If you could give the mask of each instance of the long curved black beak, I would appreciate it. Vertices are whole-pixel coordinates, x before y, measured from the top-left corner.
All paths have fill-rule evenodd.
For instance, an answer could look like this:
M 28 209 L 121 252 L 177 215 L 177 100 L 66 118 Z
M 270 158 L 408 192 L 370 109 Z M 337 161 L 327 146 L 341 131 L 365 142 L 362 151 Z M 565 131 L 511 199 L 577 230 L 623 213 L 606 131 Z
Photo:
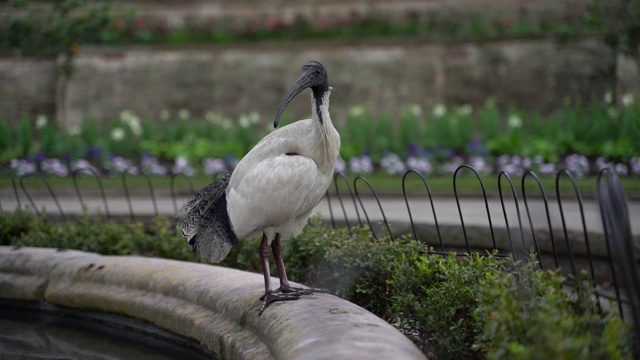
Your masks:
M 289 89 L 284 96 L 278 108 L 276 116 L 274 122 L 274 127 L 277 127 L 279 123 L 280 117 L 285 108 L 292 99 L 301 92 L 305 89 L 311 87 L 313 84 L 313 77 L 311 76 L 314 70 L 304 70 L 304 68 L 300 76 L 296 81 Z

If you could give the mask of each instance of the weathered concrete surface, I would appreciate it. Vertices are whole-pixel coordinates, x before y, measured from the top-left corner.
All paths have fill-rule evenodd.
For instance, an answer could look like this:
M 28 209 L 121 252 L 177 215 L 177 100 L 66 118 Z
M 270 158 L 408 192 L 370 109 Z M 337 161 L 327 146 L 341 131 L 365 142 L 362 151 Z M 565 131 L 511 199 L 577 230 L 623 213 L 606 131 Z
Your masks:
M 328 294 L 305 296 L 300 300 L 273 304 L 258 318 L 259 298 L 263 291 L 263 283 L 261 275 L 221 267 L 153 258 L 104 256 L 76 251 L 58 251 L 54 249 L 26 248 L 17 249 L 3 246 L 0 250 L 0 298 L 45 301 L 56 305 L 110 312 L 145 320 L 159 327 L 196 340 L 226 359 L 424 359 L 423 354 L 404 336 L 387 323 L 360 307 Z

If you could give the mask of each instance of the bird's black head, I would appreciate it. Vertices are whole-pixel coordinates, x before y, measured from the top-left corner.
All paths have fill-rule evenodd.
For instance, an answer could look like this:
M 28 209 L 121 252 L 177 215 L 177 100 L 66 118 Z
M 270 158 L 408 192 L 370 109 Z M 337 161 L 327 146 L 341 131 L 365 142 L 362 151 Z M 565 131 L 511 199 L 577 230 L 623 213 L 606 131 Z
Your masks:
M 328 78 L 327 72 L 323 65 L 316 61 L 311 61 L 302 67 L 301 74 L 294 84 L 289 89 L 283 98 L 279 106 L 274 122 L 274 127 L 277 127 L 280 119 L 281 113 L 292 99 L 306 88 L 311 88 L 313 93 L 314 98 L 318 108 L 325 92 L 329 91 Z M 322 123 L 322 118 L 319 119 Z

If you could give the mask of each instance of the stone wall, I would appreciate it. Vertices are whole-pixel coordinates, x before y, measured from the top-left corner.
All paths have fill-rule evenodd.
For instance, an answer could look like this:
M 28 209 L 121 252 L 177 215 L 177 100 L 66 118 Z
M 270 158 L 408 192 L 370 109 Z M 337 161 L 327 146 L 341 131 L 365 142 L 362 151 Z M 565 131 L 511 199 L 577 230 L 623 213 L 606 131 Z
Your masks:
M 302 65 L 312 59 L 319 60 L 328 68 L 331 85 L 337 90 L 332 98 L 332 111 L 335 118 L 342 119 L 350 106 L 367 104 L 374 110 L 396 114 L 408 105 L 440 102 L 482 105 L 488 97 L 495 97 L 501 106 L 513 105 L 546 113 L 557 110 L 567 96 L 589 100 L 593 96 L 602 97 L 617 76 L 621 90 L 636 91 L 638 82 L 637 70 L 630 59 L 615 56 L 596 38 L 585 38 L 563 43 L 546 38 L 478 42 L 431 42 L 412 39 L 395 39 L 348 42 L 335 41 L 249 44 L 241 45 L 203 45 L 183 47 L 157 46 L 118 47 L 114 46 L 84 47 L 74 56 L 74 74 L 66 82 L 57 77 L 55 59 L 22 59 L 13 57 L 0 59 L 0 116 L 13 123 L 23 114 L 33 115 L 42 113 L 53 117 L 56 111 L 61 122 L 68 125 L 78 123 L 86 116 L 100 120 L 111 119 L 127 108 L 145 118 L 157 119 L 161 110 L 170 110 L 174 116 L 181 109 L 189 110 L 193 118 L 201 118 L 209 110 L 233 116 L 257 110 L 266 122 L 272 118 L 284 92 L 297 77 Z M 286 112 L 284 120 L 309 116 L 310 112 L 308 101 L 301 95 Z M 617 60 L 619 73 L 614 75 L 614 65 Z
M 0 57 L 0 118 L 16 123 L 22 115 L 33 117 L 39 114 L 54 115 L 56 107 L 56 93 L 57 81 L 56 58 L 37 58 L 25 59 L 17 57 Z

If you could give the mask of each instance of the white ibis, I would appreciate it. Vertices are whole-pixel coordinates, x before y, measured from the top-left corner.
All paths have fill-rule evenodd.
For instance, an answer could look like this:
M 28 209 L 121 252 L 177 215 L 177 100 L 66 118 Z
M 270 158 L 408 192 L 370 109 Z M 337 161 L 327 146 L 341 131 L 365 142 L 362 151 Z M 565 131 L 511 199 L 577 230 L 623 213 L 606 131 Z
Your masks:
M 329 100 L 331 91 L 326 70 L 320 62 L 312 61 L 302 67 L 301 75 L 286 93 L 278 108 L 273 127 L 278 127 L 280 117 L 287 104 L 298 94 L 307 88 L 311 89 L 312 118 L 295 122 L 274 131 L 263 138 L 238 164 L 233 172 L 201 189 L 178 212 L 178 218 L 182 224 L 182 232 L 189 243 L 207 261 L 216 263 L 224 259 L 232 247 L 238 245 L 240 240 L 262 235 L 262 241 L 259 249 L 264 277 L 265 293 L 260 299 L 264 301 L 259 314 L 272 302 L 286 300 L 298 300 L 300 296 L 323 290 L 317 289 L 303 289 L 290 286 L 281 254 L 281 242 L 301 233 L 314 209 L 328 188 L 332 179 L 335 163 L 339 155 L 340 137 L 333 125 L 329 113 Z M 272 250 L 280 281 L 280 287 L 272 291 L 269 264 L 269 244 Z

